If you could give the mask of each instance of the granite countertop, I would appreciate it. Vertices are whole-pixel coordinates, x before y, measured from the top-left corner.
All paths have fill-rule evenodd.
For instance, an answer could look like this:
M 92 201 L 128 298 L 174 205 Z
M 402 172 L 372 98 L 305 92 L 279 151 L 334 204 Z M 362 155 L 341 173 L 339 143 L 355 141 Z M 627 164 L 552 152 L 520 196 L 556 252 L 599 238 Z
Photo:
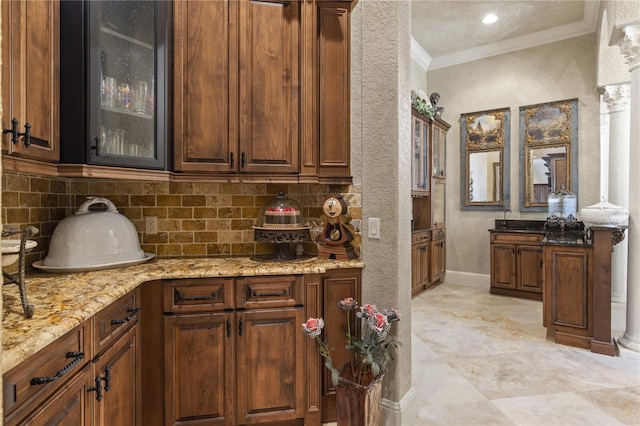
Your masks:
M 167 279 L 298 274 L 320 274 L 332 269 L 363 268 L 365 264 L 360 260 L 332 260 L 312 257 L 283 262 L 268 260 L 258 260 L 247 257 L 231 258 L 156 258 L 144 264 L 122 268 L 79 273 L 55 274 L 35 271 L 27 274 L 26 283 L 28 303 L 34 305 L 35 312 L 32 318 L 26 318 L 22 309 L 18 286 L 12 285 L 3 287 L 2 359 L 2 371 L 7 371 L 72 329 L 144 282 L 161 279 Z

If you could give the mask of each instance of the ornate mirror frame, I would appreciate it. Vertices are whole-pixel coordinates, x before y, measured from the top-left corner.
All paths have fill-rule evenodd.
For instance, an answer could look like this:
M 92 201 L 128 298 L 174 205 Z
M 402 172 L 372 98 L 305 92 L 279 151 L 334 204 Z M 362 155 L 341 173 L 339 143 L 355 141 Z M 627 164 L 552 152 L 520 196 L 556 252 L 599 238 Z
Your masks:
M 578 99 L 565 100 L 519 107 L 520 159 L 521 164 L 520 183 L 520 211 L 548 211 L 548 206 L 547 198 L 549 193 L 560 190 L 561 185 L 565 185 L 566 189 L 578 196 Z
M 461 175 L 460 183 L 461 205 L 461 210 L 492 210 L 501 211 L 510 207 L 510 107 L 492 110 L 461 114 L 460 125 L 461 153 L 460 165 Z

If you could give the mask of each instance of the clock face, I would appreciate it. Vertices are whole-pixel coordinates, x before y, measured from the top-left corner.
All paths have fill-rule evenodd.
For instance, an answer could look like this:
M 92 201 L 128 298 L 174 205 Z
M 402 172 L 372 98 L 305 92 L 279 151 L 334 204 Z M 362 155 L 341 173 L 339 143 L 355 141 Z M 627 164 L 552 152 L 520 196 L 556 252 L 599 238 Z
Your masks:
M 330 197 L 325 200 L 323 207 L 323 211 L 326 216 L 333 218 L 340 216 L 343 212 L 343 207 L 341 201 L 334 197 Z

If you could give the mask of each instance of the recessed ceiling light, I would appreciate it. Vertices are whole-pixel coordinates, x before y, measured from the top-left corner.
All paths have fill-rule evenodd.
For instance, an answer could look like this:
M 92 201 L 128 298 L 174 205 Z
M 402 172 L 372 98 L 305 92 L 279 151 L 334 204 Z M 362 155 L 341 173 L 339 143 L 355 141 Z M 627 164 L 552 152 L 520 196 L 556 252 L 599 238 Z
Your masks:
M 498 19 L 498 16 L 492 13 L 489 13 L 491 14 L 487 14 L 483 19 L 482 22 L 487 25 L 495 23 Z

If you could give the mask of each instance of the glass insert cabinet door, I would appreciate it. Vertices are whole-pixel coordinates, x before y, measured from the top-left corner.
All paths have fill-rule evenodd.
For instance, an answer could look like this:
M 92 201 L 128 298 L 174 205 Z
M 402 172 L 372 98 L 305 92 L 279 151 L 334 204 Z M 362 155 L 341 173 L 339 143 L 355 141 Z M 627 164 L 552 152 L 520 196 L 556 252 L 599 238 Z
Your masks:
M 114 163 L 114 157 L 121 157 L 120 163 L 128 163 L 126 159 L 155 161 L 158 156 L 156 144 L 156 84 L 158 76 L 156 70 L 156 16 L 158 12 L 154 1 L 102 1 L 91 3 L 91 11 L 98 24 L 91 45 L 97 45 L 100 57 L 92 59 L 92 66 L 100 68 L 91 73 L 91 77 L 99 80 L 90 82 L 91 94 L 95 95 L 93 104 L 100 104 L 98 115 L 93 118 L 98 124 L 91 123 L 91 128 L 98 131 L 89 154 L 92 161 L 99 162 L 100 157 L 104 157 L 106 162 Z
M 412 194 L 417 195 L 429 192 L 429 183 L 430 179 L 429 172 L 428 128 L 427 123 L 419 118 L 414 116 L 412 130 Z
M 164 142 L 160 147 L 158 141 L 163 141 L 165 132 L 163 125 L 164 119 L 164 90 L 158 90 L 158 83 L 166 81 L 164 70 L 164 9 L 161 2 L 145 1 L 88 1 L 89 24 L 93 26 L 89 30 L 89 76 L 88 101 L 90 108 L 89 124 L 90 146 L 87 151 L 89 163 L 156 168 L 165 168 Z

